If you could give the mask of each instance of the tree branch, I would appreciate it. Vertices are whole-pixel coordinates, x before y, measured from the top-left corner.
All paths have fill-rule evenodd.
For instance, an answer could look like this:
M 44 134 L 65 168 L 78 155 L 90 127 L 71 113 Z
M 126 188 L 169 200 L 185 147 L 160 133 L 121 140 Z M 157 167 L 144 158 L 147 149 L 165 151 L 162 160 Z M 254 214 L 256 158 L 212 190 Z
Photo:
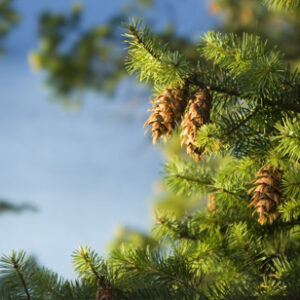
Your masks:
M 243 198 L 242 196 L 234 192 L 232 192 L 224 188 L 220 188 L 216 187 L 209 182 L 207 181 L 203 181 L 199 179 L 191 177 L 178 174 L 175 175 L 175 176 L 180 179 L 181 179 L 197 183 L 201 185 L 203 185 L 207 186 L 207 188 L 211 190 L 211 192 L 215 191 L 224 192 L 232 195 L 239 198 Z
M 156 274 L 167 277 L 172 280 L 176 281 L 181 284 L 187 288 L 189 288 L 195 292 L 195 293 L 201 297 L 200 299 L 207 299 L 198 289 L 189 283 L 178 277 L 167 273 L 157 269 L 155 269 L 151 267 L 147 267 L 136 265 L 136 264 L 131 262 L 130 265 L 130 266 L 134 265 L 134 267 L 138 270 L 147 271 L 152 273 L 156 273 Z
M 260 106 L 257 106 L 253 111 L 252 113 L 248 115 L 248 116 L 235 126 L 228 131 L 225 135 L 228 135 L 229 136 L 235 131 L 248 122 L 259 110 Z
M 104 283 L 104 276 L 102 276 L 99 274 L 98 273 L 94 266 L 90 261 L 88 257 L 84 253 L 83 257 L 85 261 L 89 266 L 91 269 L 91 270 L 97 279 L 98 281 L 98 283 L 100 287 L 104 287 L 105 289 L 106 285 Z
M 193 77 L 186 81 L 190 84 L 195 84 L 200 86 L 201 87 L 206 87 L 212 91 L 219 93 L 222 93 L 230 96 L 239 97 L 242 99 L 249 99 L 249 96 L 242 95 L 241 93 L 235 90 L 232 90 L 220 87 L 214 85 L 210 85 L 198 80 L 197 78 Z M 263 99 L 263 103 L 264 103 L 270 106 L 276 106 L 285 110 L 300 113 L 300 103 L 278 103 L 270 101 L 266 99 Z M 292 87 L 296 89 L 296 86 Z M 300 100 L 300 99 L 296 99 L 296 100 Z
M 147 47 L 147 46 L 141 38 L 136 30 L 136 28 L 134 26 L 130 25 L 128 27 L 129 32 L 135 37 L 136 42 L 142 46 L 156 61 L 161 62 L 160 56 L 159 58 L 152 50 Z
M 28 300 L 32 300 L 32 299 L 29 292 L 26 282 L 22 273 L 21 273 L 19 264 L 15 261 L 14 257 L 11 257 L 11 260 L 14 268 L 21 281 L 23 286 Z

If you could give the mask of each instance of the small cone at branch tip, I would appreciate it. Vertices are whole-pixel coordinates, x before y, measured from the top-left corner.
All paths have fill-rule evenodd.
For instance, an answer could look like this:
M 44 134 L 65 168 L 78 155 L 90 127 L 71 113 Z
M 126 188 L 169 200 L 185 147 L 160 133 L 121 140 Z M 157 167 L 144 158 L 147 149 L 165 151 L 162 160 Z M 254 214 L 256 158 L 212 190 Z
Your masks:
M 249 207 L 253 207 L 255 208 L 252 215 L 259 214 L 258 222 L 262 225 L 266 224 L 268 220 L 272 224 L 274 220 L 278 217 L 278 206 L 281 194 L 280 190 L 280 186 L 282 173 L 279 169 L 275 169 L 271 166 L 266 166 L 259 170 L 257 174 L 257 178 L 251 182 L 254 186 L 248 192 L 249 194 L 253 194 Z
M 148 126 L 145 133 L 146 133 L 151 129 L 153 141 L 153 144 L 156 144 L 159 138 L 171 138 L 172 132 L 176 125 L 176 123 L 179 123 L 181 119 L 186 105 L 186 101 L 184 95 L 184 90 L 177 88 L 168 88 L 164 90 L 164 91 L 157 95 L 157 97 L 152 100 L 153 106 L 148 111 L 153 111 L 143 126 Z
M 214 194 L 209 194 L 208 197 L 207 207 L 210 212 L 214 215 L 216 212 L 217 204 L 216 199 Z
M 196 142 L 197 132 L 201 126 L 210 122 L 211 97 L 207 89 L 200 88 L 193 96 L 189 101 L 187 110 L 181 123 L 182 132 L 181 133 L 181 144 L 186 146 L 187 154 L 198 162 L 200 161 L 201 156 L 204 151 L 204 147 L 199 147 Z

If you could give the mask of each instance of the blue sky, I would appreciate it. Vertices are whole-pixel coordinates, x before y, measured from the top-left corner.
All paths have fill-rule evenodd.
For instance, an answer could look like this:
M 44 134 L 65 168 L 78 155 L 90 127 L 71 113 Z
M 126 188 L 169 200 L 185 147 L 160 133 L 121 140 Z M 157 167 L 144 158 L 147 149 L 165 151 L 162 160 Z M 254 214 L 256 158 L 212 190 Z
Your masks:
M 142 87 L 138 88 L 129 82 L 123 83 L 118 90 L 115 98 L 111 101 L 98 94 L 88 93 L 80 110 L 76 111 L 65 110 L 57 102 L 49 101 L 50 91 L 43 87 L 42 76 L 31 71 L 28 64 L 28 53 L 37 47 L 37 18 L 40 12 L 47 8 L 56 11 L 67 11 L 73 1 L 65 0 L 44 1 L 40 0 L 16 1 L 16 7 L 22 15 L 21 25 L 12 32 L 6 43 L 7 55 L 0 58 L 0 88 L 1 92 L 0 111 L 0 198 L 7 199 L 14 203 L 30 202 L 38 207 L 38 213 L 26 213 L 19 215 L 7 214 L 0 217 L 1 253 L 6 253 L 13 249 L 23 249 L 37 257 L 40 263 L 68 278 L 73 278 L 70 255 L 76 246 L 87 243 L 101 254 L 105 254 L 106 245 L 112 239 L 116 225 L 122 224 L 148 231 L 151 225 L 150 204 L 153 183 L 160 178 L 161 160 L 158 150 L 152 146 L 144 135 L 143 123 L 146 116 L 145 111 L 148 106 L 148 99 L 144 99 L 145 91 Z M 212 21 L 208 16 L 205 1 L 193 0 L 172 0 L 165 2 L 159 1 L 154 13 L 148 15 L 158 28 L 171 16 L 176 25 L 177 32 L 194 38 L 212 26 Z M 87 0 L 82 1 L 85 7 L 84 20 L 85 26 L 100 23 L 116 12 L 126 1 L 117 0 L 111 1 Z M 133 114 L 124 113 L 124 105 L 131 95 L 143 100 Z M 166 2 L 173 3 L 172 12 L 166 10 Z

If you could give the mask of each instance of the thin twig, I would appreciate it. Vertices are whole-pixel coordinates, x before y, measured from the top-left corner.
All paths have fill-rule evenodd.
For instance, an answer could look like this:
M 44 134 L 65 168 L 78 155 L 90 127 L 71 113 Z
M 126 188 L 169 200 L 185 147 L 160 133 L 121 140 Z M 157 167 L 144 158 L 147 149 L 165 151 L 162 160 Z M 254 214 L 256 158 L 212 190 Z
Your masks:
M 93 273 L 97 279 L 99 284 L 99 286 L 104 288 L 106 287 L 104 283 L 104 276 L 99 275 L 97 271 L 94 267 L 93 265 L 86 256 L 87 255 L 83 255 L 83 257 L 84 259 L 91 269 Z
M 189 181 L 197 183 L 201 185 L 204 185 L 212 191 L 218 191 L 227 193 L 239 198 L 243 198 L 242 196 L 234 192 L 232 192 L 224 188 L 220 188 L 216 187 L 210 183 L 211 182 L 201 180 L 196 178 L 183 175 L 178 174 L 174 175 L 178 178 Z
M 133 26 L 132 25 L 128 26 L 129 31 L 135 38 L 137 43 L 143 46 L 143 47 L 156 61 L 161 62 L 160 56 L 159 58 L 152 50 L 147 47 L 147 46 L 140 37 L 136 30 L 137 29 Z
M 235 126 L 228 131 L 225 135 L 230 136 L 231 134 L 242 126 L 246 124 L 259 110 L 260 106 L 257 106 L 253 111 L 252 113 L 248 115 L 248 116 Z
M 178 282 L 185 286 L 185 287 L 190 288 L 196 293 L 203 299 L 207 299 L 199 290 L 187 282 L 180 278 L 178 278 L 178 277 L 164 272 L 160 270 L 155 269 L 150 267 L 146 267 L 138 266 L 134 264 L 134 265 L 136 269 L 140 269 L 145 271 L 149 271 L 154 273 L 159 274 L 163 276 L 169 277 L 169 278 Z
M 28 300 L 31 300 L 32 299 L 29 292 L 28 288 L 22 273 L 21 272 L 19 268 L 20 268 L 20 267 L 13 257 L 11 258 L 12 260 L 13 266 L 16 271 L 16 272 L 20 279 L 24 288 L 26 295 Z

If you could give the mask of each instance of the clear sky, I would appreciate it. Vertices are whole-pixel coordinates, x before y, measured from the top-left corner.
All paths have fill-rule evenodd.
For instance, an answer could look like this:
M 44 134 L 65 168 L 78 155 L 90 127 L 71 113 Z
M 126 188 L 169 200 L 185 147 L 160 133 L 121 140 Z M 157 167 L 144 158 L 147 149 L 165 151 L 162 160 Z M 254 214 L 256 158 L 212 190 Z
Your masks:
M 67 11 L 73 1 L 65 0 L 16 0 L 16 7 L 22 15 L 21 25 L 10 34 L 6 44 L 7 55 L 0 58 L 0 167 L 0 198 L 7 199 L 14 203 L 30 202 L 38 207 L 38 213 L 8 214 L 0 216 L 1 253 L 6 253 L 12 249 L 23 249 L 37 257 L 40 263 L 66 277 L 73 277 L 70 257 L 72 250 L 80 244 L 88 244 L 101 254 L 105 254 L 106 245 L 113 237 L 114 229 L 117 224 L 122 224 L 148 231 L 151 223 L 150 204 L 153 182 L 160 178 L 161 159 L 158 151 L 150 145 L 149 138 L 145 137 L 143 126 L 148 101 L 144 98 L 145 91 L 142 87 L 138 88 L 127 82 L 121 85 L 114 99 L 110 101 L 101 95 L 89 94 L 85 97 L 82 108 L 75 112 L 62 109 L 58 102 L 49 101 L 49 91 L 42 84 L 42 77 L 30 70 L 28 63 L 28 52 L 37 46 L 37 17 L 45 8 L 57 11 Z M 159 0 L 154 13 L 149 14 L 152 21 L 157 19 L 156 27 L 170 18 L 175 22 L 177 32 L 194 38 L 202 32 L 210 28 L 213 22 L 208 15 L 205 0 L 171 0 L 165 2 Z M 85 25 L 100 23 L 119 10 L 126 1 L 116 0 L 111 1 L 87 0 L 82 2 L 85 7 L 84 19 Z M 129 99 L 132 94 L 145 102 L 135 108 L 135 114 L 124 112 L 124 103 L 136 99 Z M 172 3 L 172 12 L 164 7 L 167 2 Z

